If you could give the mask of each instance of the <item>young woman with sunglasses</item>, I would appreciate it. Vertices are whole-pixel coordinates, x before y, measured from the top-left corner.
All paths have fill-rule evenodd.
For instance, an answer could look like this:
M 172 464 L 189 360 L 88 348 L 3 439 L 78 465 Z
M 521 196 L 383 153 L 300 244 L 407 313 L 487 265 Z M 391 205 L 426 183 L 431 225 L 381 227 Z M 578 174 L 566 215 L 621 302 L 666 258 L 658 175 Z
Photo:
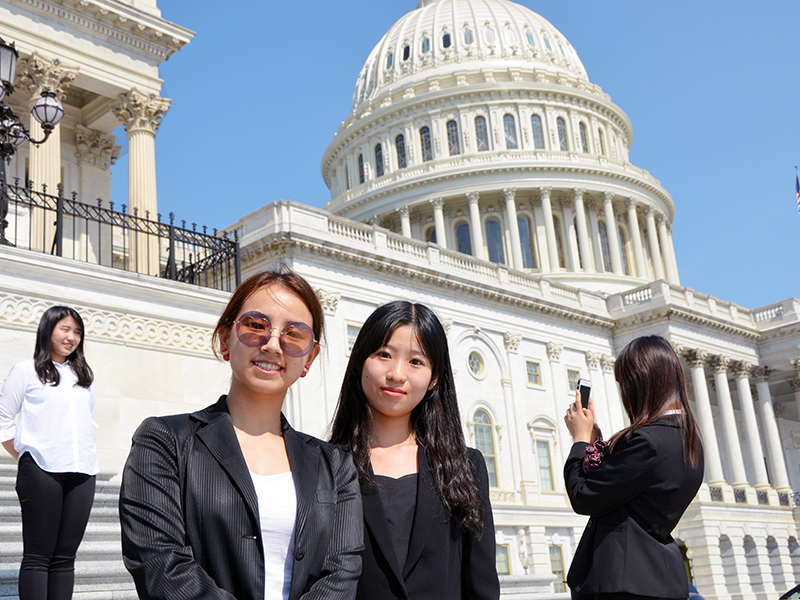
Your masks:
M 435 314 L 425 306 L 397 300 L 376 309 L 364 324 L 352 348 L 333 424 L 331 441 L 351 449 L 361 482 L 365 524 L 363 570 L 356 597 L 361 600 L 384 600 L 402 598 L 421 600 L 497 600 L 500 592 L 495 563 L 495 537 L 485 461 L 477 450 L 466 449 L 445 333 Z
M 4 447 L 18 462 L 16 489 L 22 511 L 23 556 L 19 577 L 19 600 L 67 600 L 72 597 L 76 554 L 88 521 L 94 497 L 95 476 L 98 471 L 93 415 L 94 405 L 93 374 L 84 357 L 83 346 L 84 324 L 76 310 L 64 306 L 54 306 L 45 311 L 39 323 L 35 345 L 34 358 L 13 366 L 0 393 L 0 438 Z
M 145 420 L 133 437 L 133 445 L 123 475 L 120 505 L 124 561 L 135 582 L 140 599 L 189 600 L 207 599 L 342 600 L 354 598 L 363 547 L 362 517 L 357 475 L 349 454 L 291 428 L 280 411 L 289 386 L 308 373 L 318 353 L 323 327 L 323 311 L 312 288 L 303 278 L 285 269 L 253 275 L 236 289 L 218 322 L 212 337 L 214 348 L 231 367 L 230 390 L 214 404 L 195 413 Z

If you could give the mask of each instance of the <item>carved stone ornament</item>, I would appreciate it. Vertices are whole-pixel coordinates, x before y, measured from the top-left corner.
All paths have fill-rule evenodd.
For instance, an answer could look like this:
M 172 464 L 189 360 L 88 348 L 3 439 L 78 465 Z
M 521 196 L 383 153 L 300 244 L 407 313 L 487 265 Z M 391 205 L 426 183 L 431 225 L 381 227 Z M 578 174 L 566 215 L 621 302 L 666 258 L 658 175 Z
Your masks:
M 509 332 L 504 332 L 504 342 L 506 350 L 509 352 L 517 353 L 518 349 L 521 342 L 522 336 L 521 334 L 516 334 Z
M 322 306 L 325 315 L 334 317 L 341 295 L 340 293 L 326 291 L 319 288 L 315 290 L 316 295 Z
M 691 369 L 692 368 L 702 368 L 707 360 L 708 354 L 707 350 L 697 349 L 690 349 L 685 351 L 684 356 Z
M 28 58 L 20 58 L 17 65 L 15 88 L 24 89 L 30 100 L 38 98 L 45 89 L 54 92 L 63 103 L 66 97 L 66 90 L 77 75 L 77 69 L 68 69 L 63 67 L 58 58 L 50 59 L 34 53 Z
M 774 370 L 767 366 L 763 366 L 755 369 L 754 374 L 755 380 L 762 382 L 767 382 L 770 375 Z
M 116 136 L 89 129 L 81 125 L 77 125 L 75 129 L 76 159 L 79 164 L 88 164 L 105 170 L 109 169 L 111 165 L 115 164 L 121 153 L 121 146 L 115 146 Z
M 748 378 L 752 370 L 752 364 L 747 361 L 738 361 L 733 364 L 733 368 L 734 376 L 737 379 Z
M 600 360 L 602 365 L 603 371 L 607 373 L 613 373 L 615 366 L 616 358 L 610 355 L 602 355 Z
M 441 323 L 446 334 L 449 334 L 453 324 L 453 319 L 443 319 L 442 318 Z
M 547 342 L 547 350 L 548 356 L 550 360 L 556 362 L 560 361 L 560 357 L 564 347 L 563 344 L 559 344 L 554 342 Z
M 110 107 L 113 113 L 123 124 L 127 133 L 138 130 L 143 130 L 155 134 L 159 127 L 160 123 L 170 106 L 172 100 L 159 97 L 154 94 L 145 94 L 133 89 L 128 92 L 119 95 L 116 100 L 111 103 Z
M 792 366 L 798 374 L 799 376 L 800 374 L 800 358 L 796 358 L 794 359 L 790 359 L 790 362 Z
M 800 377 L 797 377 L 787 380 L 787 382 L 791 387 L 793 392 L 796 393 L 800 392 Z
M 602 354 L 591 351 L 586 351 L 585 353 L 587 364 L 590 369 L 595 370 L 599 369 L 601 357 Z
M 477 204 L 480 196 L 479 192 L 475 191 L 471 192 L 466 193 L 469 204 Z
M 516 188 L 503 188 L 502 193 L 503 191 L 504 198 L 506 202 L 513 201 L 514 201 L 516 192 Z

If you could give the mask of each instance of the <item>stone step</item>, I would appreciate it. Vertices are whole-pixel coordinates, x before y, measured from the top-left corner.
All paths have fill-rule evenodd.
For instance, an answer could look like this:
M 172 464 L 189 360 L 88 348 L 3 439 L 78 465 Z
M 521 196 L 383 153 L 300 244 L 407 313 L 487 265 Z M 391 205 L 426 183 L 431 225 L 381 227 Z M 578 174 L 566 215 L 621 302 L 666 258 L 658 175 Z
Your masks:
M 96 522 L 90 521 L 86 529 L 84 536 L 84 541 L 120 540 L 120 529 L 119 522 Z M 13 541 L 22 540 L 22 530 L 21 523 L 11 524 L 4 522 L 0 524 L 0 540 Z
M 73 600 L 107 600 L 111 599 L 120 600 L 133 600 L 137 598 L 133 582 L 121 560 L 115 561 L 81 560 L 79 556 L 75 568 L 75 591 L 73 595 Z M 17 585 L 19 564 L 12 566 L 4 566 L 0 571 L 0 596 L 3 600 L 17 598 Z
M 122 561 L 120 540 L 84 540 L 79 547 L 77 556 L 79 560 L 113 560 Z M 21 559 L 23 551 L 23 544 L 21 540 L 15 540 L 0 543 L 0 570 L 3 570 L 5 564 L 18 563 Z

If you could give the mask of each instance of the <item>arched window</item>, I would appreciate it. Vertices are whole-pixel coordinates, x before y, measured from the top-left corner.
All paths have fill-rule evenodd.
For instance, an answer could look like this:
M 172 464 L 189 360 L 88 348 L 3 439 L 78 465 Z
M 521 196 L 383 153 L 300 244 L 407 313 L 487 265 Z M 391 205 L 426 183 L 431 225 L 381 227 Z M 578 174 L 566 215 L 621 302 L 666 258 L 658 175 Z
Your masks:
M 474 39 L 473 33 L 471 29 L 468 28 L 464 30 L 463 38 L 464 36 L 464 42 L 467 46 L 473 43 Z
M 603 132 L 601 129 L 598 129 L 598 141 L 600 154 L 604 156 L 606 155 L 604 139 Z
M 622 262 L 625 275 L 631 275 L 631 270 L 626 241 L 626 235 L 624 230 L 621 225 L 618 227 L 619 235 L 620 249 Z
M 553 214 L 553 219 L 555 234 L 558 257 L 558 263 L 560 268 L 566 268 L 566 266 L 562 230 L 560 220 L 557 215 Z
M 454 120 L 449 120 L 446 124 L 446 130 L 448 143 L 449 153 L 450 156 L 458 155 L 461 153 L 458 127 L 458 123 Z
M 386 62 L 386 69 L 390 69 L 392 67 L 393 63 L 393 52 L 389 51 L 387 55 Z
M 428 242 L 437 243 L 437 239 L 435 226 L 431 224 L 425 231 L 425 241 Z
M 581 252 L 581 247 L 580 243 L 577 244 L 578 258 L 578 269 L 584 268 Z M 573 225 L 576 237 L 577 235 L 578 228 L 577 225 L 577 214 L 573 218 Z
M 477 144 L 477 150 L 480 152 L 489 150 L 489 139 L 485 116 L 478 116 L 474 119 Z
M 498 218 L 494 217 L 490 217 L 486 221 L 485 225 L 489 255 L 489 261 L 497 263 L 505 263 L 501 226 Z
M 535 268 L 530 221 L 526 215 L 517 215 L 518 227 L 523 264 L 523 268 L 527 269 L 531 269 Z
M 405 148 L 404 135 L 402 134 L 398 134 L 395 139 L 395 144 L 397 156 L 398 169 L 406 168 L 407 164 Z
M 549 39 L 546 37 L 544 37 L 545 44 L 547 48 L 548 51 L 552 51 L 552 48 Z
M 365 170 L 363 158 L 363 154 L 359 154 L 357 160 L 358 164 L 359 178 L 359 183 L 361 184 L 365 183 Z
M 349 168 L 346 164 L 345 169 L 345 180 L 346 190 L 350 190 Z
M 421 45 L 422 53 L 424 54 L 428 53 L 430 49 L 430 40 L 428 37 L 424 37 L 422 41 L 422 47 Z
M 531 116 L 531 121 L 532 133 L 534 144 L 534 148 L 538 150 L 540 149 L 544 149 L 544 137 L 543 132 L 542 121 L 540 116 L 535 114 Z
M 471 242 L 469 225 L 466 221 L 462 221 L 456 225 L 456 234 L 457 250 L 462 253 L 472 255 Z
M 405 45 L 403 49 L 403 60 L 405 61 L 409 59 L 410 57 L 410 47 L 409 45 Z
M 562 151 L 567 151 L 569 150 L 567 138 L 566 127 L 565 121 L 560 116 L 557 120 L 557 127 L 560 149 Z
M 496 35 L 493 29 L 489 27 L 488 26 L 485 30 L 485 38 L 487 43 L 491 45 L 495 43 L 496 39 Z
M 579 125 L 579 129 L 581 141 L 582 149 L 583 153 L 589 153 L 588 143 L 587 132 L 585 124 L 582 121 Z
M 498 487 L 498 483 L 496 461 L 496 455 L 492 421 L 488 413 L 484 409 L 479 409 L 475 412 L 473 421 L 475 441 L 476 448 L 481 452 L 486 463 L 490 487 Z
M 606 224 L 603 220 L 598 220 L 598 227 L 602 252 L 604 270 L 607 272 L 611 272 L 612 268 L 611 267 L 610 253 L 609 242 Z
M 442 40 L 442 44 L 444 48 L 449 48 L 451 45 L 451 37 L 449 33 L 445 33 L 443 36 Z
M 527 31 L 525 35 L 528 42 L 531 47 L 535 47 L 536 46 L 533 34 L 529 31 Z
M 506 114 L 503 118 L 505 141 L 506 149 L 517 149 L 518 147 L 515 121 L 514 116 L 510 114 Z
M 422 158 L 423 162 L 429 161 L 433 159 L 432 152 L 430 130 L 428 126 L 423 126 L 420 130 L 420 136 L 421 150 Z
M 383 157 L 382 146 L 379 142 L 375 147 L 375 153 L 376 175 L 378 177 L 382 177 L 384 174 L 384 168 Z

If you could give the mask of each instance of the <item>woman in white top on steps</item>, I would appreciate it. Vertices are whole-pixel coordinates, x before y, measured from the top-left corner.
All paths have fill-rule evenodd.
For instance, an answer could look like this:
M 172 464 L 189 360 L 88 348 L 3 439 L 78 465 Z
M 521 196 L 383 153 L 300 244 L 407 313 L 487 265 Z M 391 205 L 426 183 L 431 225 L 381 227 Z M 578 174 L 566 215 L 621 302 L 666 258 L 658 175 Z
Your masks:
M 69 600 L 72 596 L 76 553 L 86 527 L 94 498 L 95 476 L 98 471 L 93 416 L 94 405 L 93 374 L 84 357 L 83 346 L 84 325 L 80 316 L 72 307 L 54 306 L 45 311 L 39 324 L 33 358 L 13 366 L 0 392 L 0 439 L 4 448 L 19 462 L 16 488 L 22 511 L 23 555 L 19 578 L 19 600 Z M 19 426 L 14 424 L 19 415 Z

